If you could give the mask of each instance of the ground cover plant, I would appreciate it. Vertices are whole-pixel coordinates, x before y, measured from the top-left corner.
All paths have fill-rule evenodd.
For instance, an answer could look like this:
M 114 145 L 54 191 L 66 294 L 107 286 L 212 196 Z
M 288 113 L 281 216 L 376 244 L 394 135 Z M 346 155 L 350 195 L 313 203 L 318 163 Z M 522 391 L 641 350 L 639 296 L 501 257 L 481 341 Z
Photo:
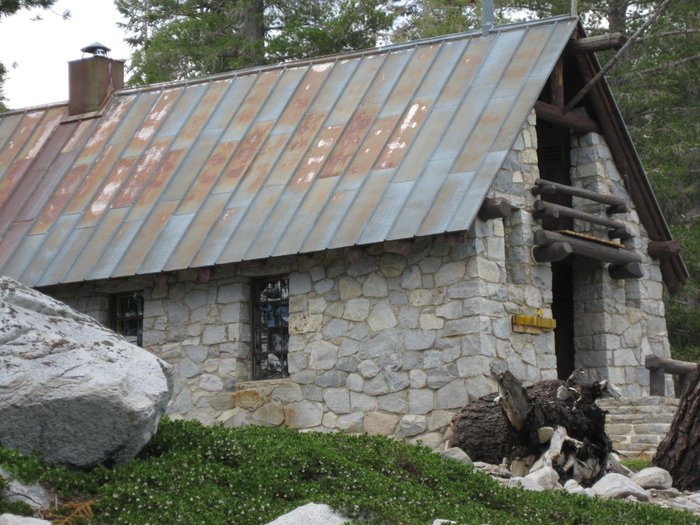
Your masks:
M 307 502 L 326 503 L 361 523 L 380 524 L 429 524 L 436 518 L 450 519 L 462 524 L 568 524 L 573 525 L 656 524 L 700 525 L 700 517 L 655 506 L 585 498 L 557 492 L 536 493 L 503 488 L 486 475 L 476 472 L 470 467 L 434 454 L 427 448 L 380 437 L 311 433 L 281 428 L 248 427 L 236 429 L 203 426 L 199 423 L 163 420 L 156 436 L 134 461 L 111 468 L 101 466 L 81 472 L 61 466 L 46 466 L 35 458 L 0 448 L 0 465 L 26 481 L 40 480 L 54 487 L 64 501 L 80 502 L 94 499 L 92 524 L 129 525 L 185 524 L 189 525 L 258 524 L 267 522 Z

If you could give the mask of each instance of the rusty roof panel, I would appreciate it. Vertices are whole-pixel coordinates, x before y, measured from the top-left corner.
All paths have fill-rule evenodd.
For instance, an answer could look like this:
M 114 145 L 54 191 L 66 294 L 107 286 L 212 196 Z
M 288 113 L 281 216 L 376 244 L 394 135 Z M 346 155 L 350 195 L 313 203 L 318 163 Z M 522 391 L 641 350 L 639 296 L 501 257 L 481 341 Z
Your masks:
M 306 196 L 299 206 L 292 220 L 283 226 L 283 233 L 279 238 L 279 243 L 271 254 L 277 255 L 298 253 L 302 249 L 302 244 L 309 230 L 313 225 L 313 221 L 308 220 L 310 216 L 316 216 L 321 208 L 320 203 L 325 201 L 331 190 L 334 185 L 333 179 L 320 179 L 314 184 L 310 194 Z M 292 201 L 296 204 L 301 199 L 295 199 Z
M 34 257 L 44 240 L 44 235 L 28 235 L 22 237 L 19 245 L 12 253 L 8 252 L 9 257 L 7 262 L 4 265 L 3 271 L 10 275 L 22 275 L 26 271 L 28 261 L 33 261 Z
M 91 237 L 86 243 L 65 277 L 66 282 L 81 280 L 85 275 L 89 275 L 98 260 L 102 255 L 106 245 L 122 223 L 128 211 L 128 208 L 120 208 L 118 209 L 108 209 L 104 215 L 104 219 L 99 223 L 98 227 L 92 230 Z
M 135 98 L 133 95 L 126 97 L 119 97 L 112 103 L 106 112 L 98 121 L 97 127 L 85 146 L 81 148 L 79 156 L 75 163 L 80 164 L 92 164 L 101 152 L 110 144 L 110 140 L 118 126 L 123 126 L 128 130 L 129 134 L 133 133 L 135 123 L 133 118 L 126 118 L 131 104 Z
M 381 75 L 381 68 L 385 60 L 385 55 L 368 55 L 363 58 L 349 81 L 344 87 L 342 91 L 337 93 L 337 97 L 335 103 L 326 123 L 327 126 L 343 125 L 347 123 L 361 102 L 372 82 L 379 75 Z
M 452 164 L 452 159 L 443 159 L 428 162 L 424 170 L 426 176 L 419 177 L 399 214 L 387 238 L 392 240 L 412 237 L 415 233 L 416 225 L 420 224 L 431 209 L 433 203 Z M 401 180 L 397 176 L 394 180 Z
M 138 271 L 143 261 L 152 248 L 161 232 L 167 224 L 177 205 L 175 201 L 157 203 L 153 210 L 143 222 L 137 236 L 126 251 L 122 254 L 122 258 L 111 276 L 124 276 L 135 275 Z M 135 222 L 140 222 L 140 218 Z
M 220 214 L 193 260 L 191 266 L 197 267 L 214 265 L 218 260 L 221 253 L 225 247 L 224 242 L 230 238 L 240 222 L 245 211 L 245 208 L 236 208 L 226 207 Z
M 391 91 L 380 113 L 380 117 L 406 113 L 409 104 L 414 97 L 417 90 L 430 67 L 438 51 L 438 46 L 418 47 L 412 54 L 411 59 L 403 70 L 398 80 Z
M 247 70 L 197 81 L 126 90 L 115 95 L 99 117 L 59 127 L 66 106 L 0 115 L 0 201 L 19 190 L 19 180 L 46 182 L 39 193 L 22 189 L 21 206 L 0 203 L 0 269 L 31 284 L 50 284 L 211 265 L 425 235 L 467 228 L 575 26 L 575 19 L 563 18 L 498 28 L 485 38 L 479 31 L 312 61 Z
M 367 222 L 396 170 L 387 169 L 379 171 L 373 171 L 369 173 L 363 185 L 358 191 L 354 201 L 348 210 L 338 229 L 334 234 L 329 248 L 339 248 L 356 244 Z
M 366 244 L 380 242 L 386 239 L 396 219 L 396 210 L 402 208 L 408 197 L 414 185 L 414 181 L 400 182 L 390 183 L 385 190 L 372 215 L 358 240 L 357 244 Z
M 102 279 L 110 277 L 114 275 L 114 271 L 117 266 L 130 245 L 134 240 L 139 232 L 144 221 L 139 221 L 123 222 L 115 232 L 113 236 L 105 246 L 105 248 L 91 272 L 87 274 L 86 279 Z
M 161 271 L 165 266 L 171 254 L 175 250 L 184 234 L 194 218 L 194 214 L 189 214 L 185 215 L 173 215 L 168 218 L 167 222 L 148 252 L 145 259 L 136 273 L 153 273 Z
M 357 191 L 358 190 L 354 189 L 350 191 L 335 191 L 327 201 L 321 214 L 309 233 L 302 248 L 304 252 L 311 252 L 324 250 L 329 244 L 344 218 L 353 201 Z
M 206 84 L 198 84 L 191 86 L 184 88 L 182 94 L 164 116 L 162 123 L 158 128 L 156 132 L 156 138 L 175 137 L 182 133 L 186 133 L 184 126 L 192 114 L 197 111 L 199 103 L 206 91 Z
M 70 269 L 77 256 L 89 238 L 92 232 L 91 228 L 76 229 L 71 230 L 65 241 L 60 248 L 58 252 L 37 284 L 43 286 L 63 282 L 63 278 Z
M 188 268 L 201 246 L 207 238 L 211 229 L 219 217 L 230 196 L 227 194 L 214 194 L 207 197 L 200 211 L 194 217 L 179 243 L 175 246 L 170 258 L 163 268 L 166 270 Z
M 50 235 L 46 234 L 40 235 L 29 235 L 24 239 L 31 242 L 31 239 L 41 239 L 42 244 L 36 251 L 33 256 L 29 259 L 29 263 L 25 262 L 25 269 L 19 278 L 23 282 L 30 282 L 37 283 L 40 279 L 63 245 L 68 235 L 73 229 L 79 218 L 78 214 L 70 216 L 62 216 L 57 218 Z
M 221 239 L 225 246 L 219 258 L 220 261 L 243 260 L 250 246 L 256 242 L 259 235 L 274 235 L 274 233 L 267 230 L 261 231 L 261 225 L 274 208 L 280 194 L 283 188 L 280 186 L 272 186 L 263 188 L 255 192 L 255 200 L 247 207 L 247 212 L 242 218 L 238 226 L 230 239 Z

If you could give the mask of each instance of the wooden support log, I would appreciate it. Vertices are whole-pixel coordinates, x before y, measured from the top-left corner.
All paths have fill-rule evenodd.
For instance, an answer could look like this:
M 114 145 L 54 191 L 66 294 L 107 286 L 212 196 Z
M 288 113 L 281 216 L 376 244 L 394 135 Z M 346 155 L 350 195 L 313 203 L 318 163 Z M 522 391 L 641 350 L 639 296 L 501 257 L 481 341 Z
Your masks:
M 609 214 L 620 213 L 626 213 L 628 209 L 624 200 L 609 194 L 605 194 L 554 182 L 538 178 L 535 182 L 535 186 L 531 190 L 532 195 L 561 193 L 586 199 L 608 205 L 610 207 L 605 212 Z
M 650 257 L 655 260 L 672 257 L 678 255 L 681 250 L 681 243 L 677 240 L 668 240 L 666 241 L 650 241 L 647 246 L 647 252 Z
M 564 217 L 582 220 L 594 224 L 605 226 L 613 230 L 609 233 L 609 238 L 630 238 L 631 234 L 624 223 L 612 220 L 607 218 L 581 211 L 557 204 L 539 200 L 534 203 L 535 214 L 533 215 L 537 218 L 552 217 Z
M 581 38 L 569 41 L 565 49 L 565 54 L 589 53 L 621 48 L 627 41 L 627 37 L 621 33 L 611 33 L 602 35 Z
M 641 264 L 636 262 L 620 265 L 609 265 L 608 270 L 609 274 L 613 280 L 634 279 L 639 279 L 643 277 L 644 273 Z
M 650 372 L 650 395 L 655 396 L 665 396 L 665 374 L 677 375 L 682 390 L 689 375 L 695 371 L 697 365 L 693 363 L 666 358 L 662 358 L 653 354 L 650 354 L 645 357 L 645 366 Z
M 556 242 L 546 246 L 535 246 L 533 249 L 533 256 L 536 262 L 540 263 L 561 261 L 573 253 L 573 250 L 570 244 L 566 242 Z
M 546 103 L 541 101 L 537 101 L 534 107 L 538 118 L 556 125 L 572 129 L 580 133 L 586 133 L 593 132 L 600 133 L 600 127 L 595 121 L 585 116 L 571 112 L 564 114 L 562 110 L 554 105 Z
M 506 198 L 485 198 L 477 214 L 479 219 L 483 221 L 486 221 L 497 218 L 504 218 L 510 216 L 516 208 Z
M 534 244 L 538 246 L 547 246 L 556 243 L 568 243 L 573 250 L 574 254 L 617 265 L 624 265 L 630 263 L 641 263 L 641 256 L 634 252 L 623 248 L 616 248 L 592 241 L 555 232 L 546 230 L 539 230 L 534 232 Z

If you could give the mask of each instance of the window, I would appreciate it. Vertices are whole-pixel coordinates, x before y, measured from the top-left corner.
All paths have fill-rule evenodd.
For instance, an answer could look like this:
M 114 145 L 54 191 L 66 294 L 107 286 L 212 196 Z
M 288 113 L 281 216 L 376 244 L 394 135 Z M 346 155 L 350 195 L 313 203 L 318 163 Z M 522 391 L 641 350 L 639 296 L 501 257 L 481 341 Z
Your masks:
M 253 379 L 257 380 L 287 377 L 288 373 L 287 359 L 289 336 L 288 328 L 289 310 L 289 283 L 288 278 L 278 277 L 257 280 L 253 282 L 253 373 Z
M 121 334 L 131 343 L 139 346 L 143 346 L 143 326 L 144 300 L 141 292 L 134 292 L 125 294 L 115 294 L 110 297 L 110 328 L 117 333 Z

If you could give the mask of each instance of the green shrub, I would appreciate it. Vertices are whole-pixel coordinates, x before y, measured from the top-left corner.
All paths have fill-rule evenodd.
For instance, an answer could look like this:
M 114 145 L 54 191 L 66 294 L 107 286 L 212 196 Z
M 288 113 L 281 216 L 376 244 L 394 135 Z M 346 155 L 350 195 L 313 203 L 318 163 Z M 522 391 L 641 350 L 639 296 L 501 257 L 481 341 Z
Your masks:
M 303 504 L 310 502 L 325 503 L 362 523 L 420 525 L 431 523 L 436 518 L 450 519 L 463 524 L 606 524 L 700 524 L 700 519 L 689 514 L 653 506 L 575 497 L 561 492 L 534 493 L 503 488 L 488 476 L 458 462 L 445 459 L 422 446 L 414 446 L 387 438 L 338 434 L 302 433 L 291 429 L 205 427 L 197 423 L 163 420 L 157 434 L 135 460 L 110 469 L 103 467 L 82 471 L 42 464 L 32 457 L 22 457 L 14 453 L 0 452 L 0 462 L 10 464 L 11 471 L 48 483 L 64 498 L 96 498 L 94 524 L 131 525 L 185 524 L 190 525 L 256 524 L 265 523 Z

